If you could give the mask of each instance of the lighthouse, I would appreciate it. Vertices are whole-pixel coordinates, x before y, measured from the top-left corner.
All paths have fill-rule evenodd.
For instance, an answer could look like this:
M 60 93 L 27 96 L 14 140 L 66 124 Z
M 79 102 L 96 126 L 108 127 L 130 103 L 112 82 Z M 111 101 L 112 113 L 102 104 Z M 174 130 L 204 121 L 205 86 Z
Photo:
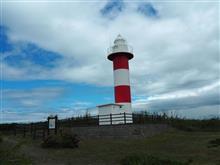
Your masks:
M 97 106 L 99 111 L 99 125 L 107 125 L 122 124 L 133 123 L 132 115 L 131 96 L 130 84 L 129 73 L 129 60 L 133 58 L 132 48 L 128 45 L 125 39 L 120 35 L 118 35 L 114 42 L 114 45 L 108 49 L 108 54 L 107 58 L 111 61 L 113 62 L 114 80 L 114 85 L 115 103 L 106 104 Z
M 120 35 L 118 35 L 114 42 L 114 45 L 108 49 L 108 59 L 113 62 L 114 80 L 114 85 L 115 103 L 118 104 L 123 105 L 123 111 L 127 113 L 132 113 L 131 98 L 130 82 L 129 75 L 129 60 L 133 58 L 132 48 L 129 46 L 128 45 L 125 39 Z

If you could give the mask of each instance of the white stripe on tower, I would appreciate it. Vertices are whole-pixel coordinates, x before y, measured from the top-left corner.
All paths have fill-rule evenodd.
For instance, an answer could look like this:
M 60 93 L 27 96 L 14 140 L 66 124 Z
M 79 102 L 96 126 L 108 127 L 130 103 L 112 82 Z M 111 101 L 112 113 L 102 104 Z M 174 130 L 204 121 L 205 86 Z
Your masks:
M 129 76 L 129 70 L 127 69 L 116 69 L 118 70 L 114 70 L 114 86 L 127 85 L 129 86 L 130 85 Z

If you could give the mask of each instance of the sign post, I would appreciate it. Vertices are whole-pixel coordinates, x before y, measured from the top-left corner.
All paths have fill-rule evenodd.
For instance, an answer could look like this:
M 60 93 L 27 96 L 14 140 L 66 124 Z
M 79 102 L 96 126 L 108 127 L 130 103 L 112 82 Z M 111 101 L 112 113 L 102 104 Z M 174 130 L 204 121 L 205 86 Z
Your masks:
M 55 116 L 50 116 L 46 119 L 48 119 L 47 123 L 48 127 L 48 136 L 50 134 L 50 130 L 54 130 L 54 133 L 57 134 L 57 125 L 58 121 L 57 123 L 58 119 L 57 115 Z

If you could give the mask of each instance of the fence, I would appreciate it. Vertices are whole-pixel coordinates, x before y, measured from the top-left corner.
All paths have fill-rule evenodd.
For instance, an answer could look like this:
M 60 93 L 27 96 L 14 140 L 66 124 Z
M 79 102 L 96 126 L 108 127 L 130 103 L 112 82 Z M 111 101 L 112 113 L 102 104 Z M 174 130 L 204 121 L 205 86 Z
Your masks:
M 100 115 L 92 116 L 88 115 L 80 117 L 75 117 L 64 119 L 59 119 L 57 123 L 58 127 L 58 131 L 65 127 L 70 127 L 91 126 L 107 125 L 124 124 L 140 124 L 162 122 L 166 122 L 166 116 L 153 115 L 139 114 L 124 113 L 120 113 L 118 114 Z M 0 131 L 3 132 L 8 133 L 12 133 L 16 136 L 20 135 L 18 136 L 26 137 L 28 136 L 33 138 L 34 139 L 42 138 L 43 139 L 49 135 L 50 134 L 50 130 L 48 128 L 48 122 L 44 121 L 46 122 L 31 123 L 27 124 L 15 124 L 17 123 L 9 124 L 1 124 L 0 127 Z
M 99 125 L 109 125 L 124 124 L 128 124 L 133 123 L 132 113 L 118 113 L 120 114 L 115 114 L 103 115 L 99 115 L 98 117 L 99 121 Z
M 45 139 L 46 135 L 48 135 L 49 134 L 46 122 L 42 122 L 44 123 L 38 123 L 22 124 L 13 124 L 13 126 L 10 131 L 13 132 L 14 136 L 31 137 L 34 139 L 36 139 L 40 138 Z
M 81 117 L 74 117 L 66 119 L 59 120 L 59 126 L 64 127 L 84 126 L 95 125 L 107 125 L 124 124 L 131 124 L 133 121 L 133 114 L 131 113 L 120 113 L 116 114 L 100 115 L 92 116 L 88 115 Z

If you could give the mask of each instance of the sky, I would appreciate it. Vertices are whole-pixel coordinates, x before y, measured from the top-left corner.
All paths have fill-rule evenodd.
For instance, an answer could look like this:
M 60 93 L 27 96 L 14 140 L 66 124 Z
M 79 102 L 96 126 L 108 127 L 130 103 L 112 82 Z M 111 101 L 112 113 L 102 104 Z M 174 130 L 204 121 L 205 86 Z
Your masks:
M 112 44 L 117 35 L 121 34 L 133 48 L 134 58 L 129 61 L 133 111 L 145 111 L 153 113 L 166 113 L 170 115 L 177 115 L 184 118 L 205 118 L 220 117 L 220 74 L 219 9 L 220 5 L 218 1 L 142 1 L 125 1 L 121 0 L 97 1 L 37 1 L 1 0 L 0 40 L 1 70 L 1 109 L 0 123 L 11 122 L 26 122 L 46 120 L 47 116 L 57 114 L 61 118 L 83 115 L 87 112 L 97 114 L 97 105 L 110 103 L 114 103 L 113 82 L 113 73 L 112 62 L 107 59 L 107 50 Z

